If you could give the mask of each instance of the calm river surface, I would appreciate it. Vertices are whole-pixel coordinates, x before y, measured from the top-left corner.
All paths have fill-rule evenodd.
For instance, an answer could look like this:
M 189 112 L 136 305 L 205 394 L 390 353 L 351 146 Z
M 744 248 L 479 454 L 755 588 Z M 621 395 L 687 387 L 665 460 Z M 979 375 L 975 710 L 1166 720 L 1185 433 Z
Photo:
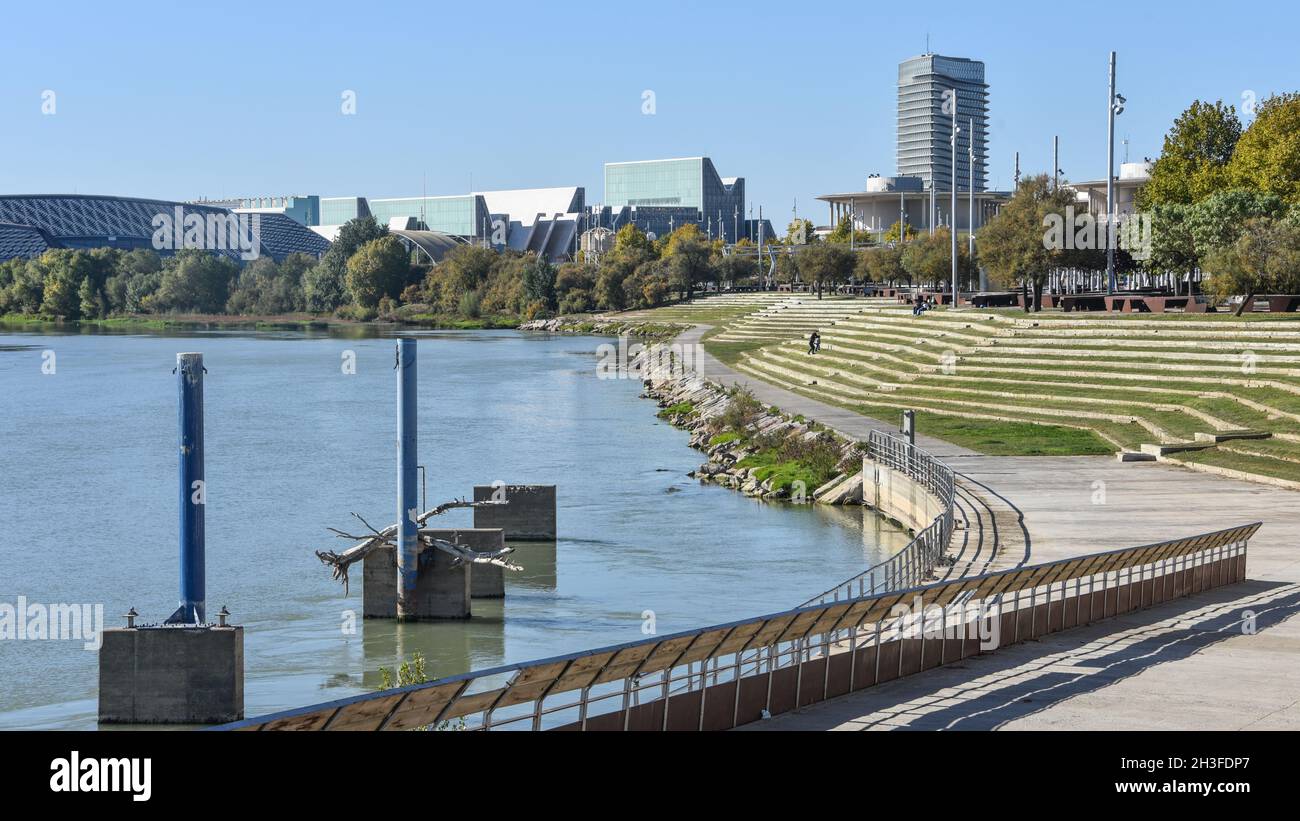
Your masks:
M 519 544 L 504 601 L 475 600 L 471 621 L 409 624 L 347 618 L 361 607 L 360 565 L 347 596 L 312 551 L 343 546 L 325 527 L 356 531 L 355 511 L 377 526 L 389 525 L 395 506 L 395 400 L 393 339 L 314 332 L 253 330 L 149 333 L 31 332 L 0 328 L 0 603 L 103 603 L 106 627 L 123 626 L 121 614 L 134 606 L 144 622 L 162 621 L 177 605 L 176 352 L 203 351 L 206 365 L 207 595 L 209 618 L 225 604 L 245 628 L 246 714 L 251 716 L 377 689 L 380 669 L 422 651 L 432 677 L 642 638 L 642 613 L 653 610 L 659 634 L 787 609 L 901 547 L 906 537 L 863 510 L 765 504 L 686 477 L 704 458 L 687 446 L 687 435 L 659 421 L 636 380 L 597 379 L 595 349 L 604 339 L 498 332 L 427 332 L 420 335 L 420 461 L 428 467 L 428 500 L 434 502 L 472 494 L 472 485 L 502 482 L 558 484 L 560 538 L 556 544 Z M 87 728 L 96 724 L 97 655 L 75 640 L 4 640 L 0 642 L 0 727 Z M 471 526 L 471 511 L 452 511 L 430 526 Z M 355 351 L 357 373 L 347 376 L 340 365 L 346 352 Z M 52 350 L 55 373 L 42 372 Z

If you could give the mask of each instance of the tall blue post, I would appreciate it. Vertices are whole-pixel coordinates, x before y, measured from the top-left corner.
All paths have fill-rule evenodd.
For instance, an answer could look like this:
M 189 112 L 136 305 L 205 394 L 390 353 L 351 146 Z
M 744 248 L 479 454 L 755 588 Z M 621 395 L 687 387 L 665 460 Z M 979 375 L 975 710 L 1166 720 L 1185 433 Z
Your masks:
M 418 549 L 417 440 L 417 366 L 416 343 L 414 339 L 404 338 L 399 340 L 397 352 L 398 452 L 398 501 L 399 527 L 397 551 L 397 616 L 399 620 L 418 617 L 415 611 L 419 553 Z
M 205 622 L 205 527 L 204 434 L 203 355 L 199 353 L 177 353 L 177 370 L 179 394 L 179 455 L 180 565 L 179 578 L 180 606 L 168 621 L 173 623 L 196 624 Z

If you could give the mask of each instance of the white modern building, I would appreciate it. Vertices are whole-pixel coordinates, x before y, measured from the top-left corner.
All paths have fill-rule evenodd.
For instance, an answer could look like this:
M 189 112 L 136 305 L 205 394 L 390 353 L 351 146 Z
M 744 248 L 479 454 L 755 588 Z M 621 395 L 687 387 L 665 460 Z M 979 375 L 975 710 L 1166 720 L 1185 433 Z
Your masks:
M 816 198 L 829 206 L 829 225 L 832 229 L 846 216 L 851 216 L 854 230 L 872 232 L 880 236 L 900 220 L 916 232 L 927 232 L 930 228 L 930 194 L 920 177 L 885 177 L 871 175 L 861 190 L 821 195 Z M 970 202 L 968 189 L 963 188 L 958 191 L 957 213 L 951 214 L 951 191 L 938 190 L 935 205 L 936 212 L 934 223 L 936 227 L 950 227 L 955 224 L 958 233 L 970 230 Z M 985 224 L 1009 198 L 1010 193 L 976 190 L 974 202 L 974 227 L 976 231 Z
M 1141 162 L 1128 162 L 1122 163 L 1114 185 L 1116 204 L 1116 214 L 1119 216 L 1136 213 L 1135 198 L 1137 193 L 1150 179 L 1152 163 L 1145 160 Z M 1075 191 L 1080 205 L 1086 206 L 1089 213 L 1096 214 L 1105 214 L 1107 210 L 1107 189 L 1106 180 L 1104 179 L 1065 184 Z

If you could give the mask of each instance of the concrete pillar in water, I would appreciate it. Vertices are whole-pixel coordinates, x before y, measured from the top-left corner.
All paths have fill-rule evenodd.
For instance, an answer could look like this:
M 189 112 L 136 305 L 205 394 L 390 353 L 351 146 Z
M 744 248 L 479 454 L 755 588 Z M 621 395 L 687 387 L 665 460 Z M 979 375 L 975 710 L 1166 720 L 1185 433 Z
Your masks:
M 396 555 L 397 573 L 397 619 L 417 618 L 414 604 L 417 590 L 419 562 L 418 526 L 417 447 L 417 368 L 416 343 L 414 339 L 404 338 L 398 341 L 397 354 L 397 397 L 398 413 L 397 436 L 398 464 L 398 503 L 399 529 Z
M 473 501 L 505 501 L 505 505 L 474 508 L 474 528 L 502 528 L 506 541 L 553 541 L 557 539 L 556 485 L 517 485 L 495 484 L 473 486 Z

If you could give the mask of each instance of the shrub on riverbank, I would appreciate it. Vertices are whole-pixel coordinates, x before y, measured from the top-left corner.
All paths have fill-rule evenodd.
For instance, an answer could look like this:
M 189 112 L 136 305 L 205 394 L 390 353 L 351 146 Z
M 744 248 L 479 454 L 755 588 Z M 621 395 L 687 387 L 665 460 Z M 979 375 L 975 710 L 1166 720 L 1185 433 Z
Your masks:
M 693 404 L 689 402 L 680 402 L 660 410 L 656 416 L 667 421 L 671 421 L 676 417 L 689 418 L 695 415 L 696 411 Z
M 771 415 L 749 390 L 737 387 L 731 390 L 728 404 L 710 423 L 710 447 L 724 444 L 745 450 L 747 454 L 734 464 L 736 468 L 754 469 L 753 478 L 762 483 L 770 482 L 772 490 L 784 492 L 799 486 L 807 495 L 839 474 L 839 466 L 844 458 L 845 444 L 832 434 L 811 425 L 802 428 L 802 416 L 787 420 L 789 424 L 771 429 L 760 429 L 756 424 Z

